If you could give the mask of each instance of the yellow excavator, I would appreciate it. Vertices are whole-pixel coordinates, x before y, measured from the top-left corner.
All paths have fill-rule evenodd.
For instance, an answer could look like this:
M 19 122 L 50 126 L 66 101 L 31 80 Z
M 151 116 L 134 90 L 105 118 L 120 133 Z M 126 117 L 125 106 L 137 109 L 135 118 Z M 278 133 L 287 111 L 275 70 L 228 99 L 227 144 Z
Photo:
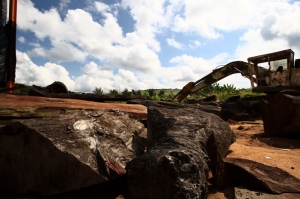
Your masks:
M 209 74 L 195 82 L 190 82 L 182 88 L 183 89 L 173 98 L 180 102 L 184 99 L 190 94 L 194 93 L 232 74 L 239 73 L 246 78 L 250 79 L 252 90 L 252 92 L 276 93 L 285 90 L 291 89 L 300 91 L 300 59 L 297 59 L 294 63 L 294 52 L 290 49 L 285 50 L 261 55 L 248 58 L 248 62 L 238 61 L 231 62 L 220 68 L 215 69 Z M 264 64 L 267 66 L 258 66 L 258 64 Z

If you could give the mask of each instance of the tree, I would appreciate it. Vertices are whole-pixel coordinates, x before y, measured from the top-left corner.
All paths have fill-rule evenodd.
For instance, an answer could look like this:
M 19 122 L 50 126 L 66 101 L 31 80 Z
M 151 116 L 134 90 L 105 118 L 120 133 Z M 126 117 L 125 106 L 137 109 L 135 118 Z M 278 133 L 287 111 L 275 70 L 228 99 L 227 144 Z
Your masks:
M 113 90 L 109 90 L 109 93 L 115 95 L 119 94 L 117 93 L 119 92 L 115 89 L 111 89 Z
M 99 88 L 95 87 L 95 89 L 93 91 L 94 94 L 98 95 L 102 95 L 103 94 L 103 90 L 100 86 Z
M 142 91 L 141 90 L 137 90 L 139 91 L 136 91 L 137 95 L 142 95 Z
M 132 93 L 126 88 L 125 88 L 122 93 L 124 95 L 130 95 Z
M 165 90 L 160 90 L 158 94 L 159 97 L 161 97 L 165 94 Z
M 150 97 L 152 97 L 156 95 L 155 89 L 150 89 L 146 90 L 148 91 Z

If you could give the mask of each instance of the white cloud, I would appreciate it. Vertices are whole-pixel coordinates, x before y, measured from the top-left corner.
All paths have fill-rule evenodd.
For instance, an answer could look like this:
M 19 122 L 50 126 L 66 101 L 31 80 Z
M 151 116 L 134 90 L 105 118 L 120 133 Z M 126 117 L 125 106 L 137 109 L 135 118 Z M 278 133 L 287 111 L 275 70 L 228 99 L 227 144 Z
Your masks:
M 114 85 L 115 89 L 122 91 L 126 88 L 129 89 L 139 90 L 142 89 L 146 89 L 148 86 L 138 79 L 134 73 L 128 70 L 121 69 L 117 72 L 119 73 L 114 77 Z
M 103 3 L 99 1 L 95 1 L 95 4 L 97 11 L 101 12 L 105 12 L 104 13 L 108 11 L 110 11 L 110 7 L 106 4 Z
M 296 23 L 299 13 L 295 10 L 299 9 L 299 4 L 290 4 L 285 0 L 280 0 L 276 1 L 270 0 L 265 1 L 255 0 L 249 0 L 237 1 L 229 0 L 219 1 L 215 0 L 207 1 L 200 1 L 186 0 L 184 6 L 184 14 L 178 13 L 175 18 L 174 31 L 179 32 L 187 32 L 196 33 L 203 37 L 215 39 L 222 37 L 222 32 L 226 32 L 243 29 L 260 27 L 266 15 L 277 13 L 285 24 L 281 30 L 291 30 L 290 23 Z M 294 28 L 294 30 L 298 28 L 297 24 Z
M 167 41 L 168 45 L 178 49 L 183 49 L 184 48 L 184 44 L 178 42 L 173 38 L 169 38 L 165 41 Z
M 64 62 L 73 61 L 83 62 L 86 58 L 87 57 L 87 53 L 80 50 L 73 45 L 69 43 L 63 41 L 59 41 L 53 40 L 52 42 L 53 46 L 51 49 L 47 50 L 40 47 L 37 47 L 29 51 L 28 54 L 34 56 L 39 56 L 60 62 Z
M 197 40 L 193 40 L 195 41 L 190 41 L 189 47 L 193 49 L 197 48 L 197 47 L 201 46 L 201 42 Z
M 23 36 L 19 36 L 21 37 L 18 37 L 18 41 L 22 43 L 25 43 L 25 38 Z
M 69 74 L 67 70 L 62 66 L 48 62 L 43 66 L 38 66 L 32 62 L 28 56 L 26 54 L 19 51 L 16 51 L 17 58 L 16 73 L 16 82 L 25 84 L 30 85 L 46 86 L 54 82 L 55 81 L 60 81 L 64 83 L 68 88 L 70 90 L 74 89 L 75 82 L 69 78 Z
M 91 62 L 87 64 L 82 68 L 81 69 L 82 74 L 91 77 L 101 79 L 105 78 L 110 79 L 113 77 L 113 70 L 112 68 L 108 66 L 109 67 L 102 67 L 98 66 L 95 62 Z
M 155 34 L 159 32 L 159 28 L 166 26 L 168 23 L 168 19 L 165 15 L 165 11 L 164 6 L 165 1 L 163 0 L 150 1 L 146 0 L 134 1 L 136 0 L 123 0 L 121 4 L 124 9 L 129 8 L 131 15 L 135 22 L 135 28 L 137 33 L 141 38 L 150 48 L 156 52 L 158 52 L 161 50 L 160 45 L 156 38 L 155 39 Z
M 289 4 L 287 0 L 246 0 L 240 1 L 226 0 L 222 1 L 164 0 L 151 1 L 145 0 L 123 0 L 120 4 L 115 4 L 110 6 L 99 1 L 89 1 L 94 7 L 92 13 L 82 9 L 69 9 L 65 16 L 59 14 L 57 9 L 41 10 L 36 9 L 30 0 L 18 0 L 18 31 L 30 31 L 37 37 L 31 40 L 21 37 L 17 38 L 21 42 L 33 41 L 28 55 L 33 56 L 39 56 L 62 65 L 53 64 L 49 62 L 41 66 L 34 65 L 26 54 L 19 52 L 19 66 L 26 65 L 30 70 L 19 69 L 17 80 L 30 83 L 35 82 L 42 85 L 42 79 L 50 83 L 63 77 L 68 80 L 71 88 L 80 91 L 91 91 L 96 86 L 107 90 L 112 89 L 141 89 L 167 87 L 181 87 L 189 81 L 194 81 L 204 76 L 217 66 L 235 60 L 245 60 L 251 56 L 291 48 L 296 52 L 296 59 L 300 54 L 300 28 L 298 24 L 300 20 L 300 2 Z M 236 49 L 234 53 L 225 51 L 210 55 L 213 58 L 194 57 L 190 55 L 177 54 L 169 61 L 173 66 L 163 67 L 159 58 L 160 53 L 163 49 L 158 38 L 162 35 L 167 39 L 168 44 L 179 49 L 186 47 L 193 49 L 199 47 L 197 50 L 203 48 L 203 44 L 208 45 L 211 40 L 221 38 L 226 33 L 230 33 L 235 31 L 242 32 L 243 36 L 239 39 L 239 45 L 230 47 Z M 134 21 L 134 31 L 125 34 L 116 17 L 116 9 L 123 9 L 129 12 Z M 82 67 L 81 74 L 77 77 L 70 78 L 68 74 L 64 73 L 63 62 L 74 61 L 86 64 Z M 237 76 L 233 76 L 221 82 L 228 82 L 245 85 Z M 175 40 L 177 33 L 184 34 L 185 42 L 181 44 Z M 62 8 L 66 8 L 70 1 L 60 1 Z M 50 42 L 48 46 L 44 46 L 42 41 Z M 54 74 L 53 70 L 58 70 L 59 74 Z M 104 63 L 105 67 L 99 65 L 98 63 Z M 47 75 L 40 75 L 43 79 L 37 76 L 41 73 Z M 94 62 L 90 62 L 89 58 L 93 58 Z M 101 16 L 101 20 L 97 20 L 99 16 Z M 188 36 L 193 36 L 191 40 Z
M 43 40 L 49 37 L 52 47 L 50 50 L 44 49 L 41 47 L 32 49 L 28 54 L 45 57 L 51 60 L 66 61 L 85 61 L 87 54 L 100 60 L 110 63 L 116 67 L 121 68 L 129 68 L 143 72 L 154 70 L 160 66 L 160 62 L 157 55 L 151 49 L 148 41 L 143 39 L 149 34 L 145 31 L 145 36 L 138 32 L 130 33 L 123 37 L 122 29 L 117 22 L 117 20 L 111 13 L 106 13 L 102 25 L 93 20 L 92 16 L 85 11 L 80 9 L 72 10 L 68 10 L 66 17 L 62 20 L 55 9 L 43 12 L 37 10 L 29 0 L 20 0 L 20 16 L 24 16 L 19 22 L 19 28 L 22 30 L 29 30 L 33 32 L 39 40 Z M 97 5 L 106 10 L 109 9 L 105 4 L 98 2 Z M 28 12 L 33 13 L 34 16 L 25 14 Z M 156 44 L 157 41 L 152 40 Z
M 19 51 L 17 51 L 17 59 L 16 78 L 16 82 L 25 84 L 30 85 L 46 86 L 56 81 L 61 81 L 66 85 L 68 89 L 72 91 L 91 92 L 96 87 L 100 87 L 106 92 L 112 89 L 116 89 L 120 91 L 124 90 L 125 88 L 138 90 L 143 89 L 153 88 L 153 86 L 157 86 L 161 88 L 163 85 L 158 83 L 156 77 L 150 74 L 145 74 L 143 73 L 139 76 L 129 70 L 119 69 L 115 75 L 113 72 L 113 68 L 109 65 L 98 66 L 95 62 L 91 62 L 85 65 L 81 69 L 81 74 L 76 77 L 70 77 L 68 72 L 63 66 L 49 62 L 46 63 L 42 66 L 38 66 L 31 61 L 27 54 Z
M 68 4 L 72 1 L 70 0 L 60 0 L 59 6 L 59 10 L 61 10 L 61 11 L 65 9 L 66 7 L 67 9 Z

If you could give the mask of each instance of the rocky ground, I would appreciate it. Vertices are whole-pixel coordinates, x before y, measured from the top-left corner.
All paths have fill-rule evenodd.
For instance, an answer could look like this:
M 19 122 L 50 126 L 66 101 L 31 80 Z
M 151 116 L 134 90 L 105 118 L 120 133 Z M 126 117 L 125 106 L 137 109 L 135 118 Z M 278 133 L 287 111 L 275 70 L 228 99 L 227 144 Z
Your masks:
M 280 168 L 286 171 L 292 175 L 300 179 L 300 139 L 290 138 L 271 137 L 264 134 L 263 124 L 261 120 L 256 121 L 256 123 L 252 124 L 248 124 L 229 120 L 228 122 L 230 126 L 234 132 L 236 136 L 236 142 L 231 145 L 230 148 L 229 153 L 227 157 L 240 158 L 252 160 L 263 164 L 271 166 Z M 210 179 L 210 183 L 209 188 L 210 192 L 209 199 L 216 199 L 235 198 L 234 193 L 234 188 L 232 187 L 222 190 L 217 189 L 213 184 L 212 179 Z

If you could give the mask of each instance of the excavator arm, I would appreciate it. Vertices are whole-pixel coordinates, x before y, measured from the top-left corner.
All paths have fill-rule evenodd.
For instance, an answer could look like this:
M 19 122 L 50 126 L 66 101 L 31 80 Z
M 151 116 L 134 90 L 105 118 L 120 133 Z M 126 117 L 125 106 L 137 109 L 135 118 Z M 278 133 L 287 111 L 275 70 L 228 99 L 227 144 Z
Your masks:
M 176 98 L 178 102 L 180 102 L 184 99 L 190 94 L 194 93 L 230 75 L 237 73 L 241 73 L 241 75 L 245 77 L 250 79 L 252 77 L 255 83 L 256 81 L 253 76 L 254 72 L 254 66 L 242 61 L 233 61 L 235 62 L 231 62 L 220 68 L 218 68 L 214 70 L 209 74 L 195 82 L 190 82 L 186 85 L 183 88 L 174 98 L 175 100 Z M 259 70 L 266 70 L 260 67 L 259 67 Z

